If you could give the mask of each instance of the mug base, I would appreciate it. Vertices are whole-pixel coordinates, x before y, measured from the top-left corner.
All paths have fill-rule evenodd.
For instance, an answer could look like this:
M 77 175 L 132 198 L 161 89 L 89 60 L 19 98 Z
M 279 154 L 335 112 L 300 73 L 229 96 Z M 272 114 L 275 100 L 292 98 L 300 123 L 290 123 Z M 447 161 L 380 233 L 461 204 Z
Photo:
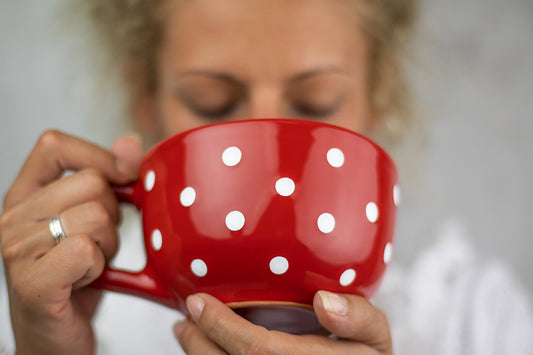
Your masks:
M 269 330 L 274 330 L 297 335 L 309 334 L 326 335 L 330 334 L 319 322 L 311 306 L 303 304 L 286 302 L 267 301 L 269 302 L 237 302 L 228 304 L 233 311 L 254 324 L 264 327 Z

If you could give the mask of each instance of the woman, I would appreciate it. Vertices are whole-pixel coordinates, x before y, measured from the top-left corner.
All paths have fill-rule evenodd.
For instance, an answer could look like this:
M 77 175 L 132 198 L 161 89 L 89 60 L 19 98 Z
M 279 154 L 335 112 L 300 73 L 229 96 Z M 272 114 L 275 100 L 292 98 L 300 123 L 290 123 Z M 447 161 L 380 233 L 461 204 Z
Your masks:
M 131 111 L 138 129 L 147 141 L 155 141 L 182 131 L 214 122 L 246 118 L 289 117 L 320 120 L 376 137 L 384 133 L 396 136 L 405 125 L 403 81 L 395 59 L 412 19 L 412 1 L 337 0 L 261 1 L 234 0 L 94 1 L 94 15 L 104 38 L 120 63 L 131 99 Z M 119 140 L 110 151 L 62 133 L 51 131 L 42 135 L 7 195 L 0 224 L 0 240 L 6 271 L 13 328 L 18 353 L 93 353 L 95 346 L 91 321 L 101 293 L 88 287 L 116 252 L 119 210 L 109 184 L 126 184 L 134 180 L 142 153 L 138 140 L 127 137 Z M 192 354 L 219 353 L 359 353 L 363 354 L 392 353 L 392 342 L 387 317 L 370 303 L 356 296 L 320 293 L 315 296 L 314 307 L 321 324 L 342 340 L 314 336 L 298 337 L 264 330 L 245 321 L 213 297 L 203 294 L 189 297 L 187 303 L 193 320 L 176 324 L 173 331 L 185 351 Z M 66 237 L 56 245 L 49 231 L 49 220 L 58 217 Z M 74 174 L 60 178 L 66 170 L 75 170 Z

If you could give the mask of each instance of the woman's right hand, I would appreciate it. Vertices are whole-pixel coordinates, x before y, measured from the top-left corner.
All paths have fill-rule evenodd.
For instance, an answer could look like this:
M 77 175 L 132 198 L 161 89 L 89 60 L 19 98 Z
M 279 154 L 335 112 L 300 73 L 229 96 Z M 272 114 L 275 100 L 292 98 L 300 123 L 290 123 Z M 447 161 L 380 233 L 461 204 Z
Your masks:
M 140 144 L 123 139 L 118 150 L 127 157 L 119 158 L 112 152 L 77 138 L 55 131 L 48 131 L 41 136 L 5 197 L 3 213 L 0 217 L 0 245 L 5 267 L 12 323 L 18 354 L 92 354 L 96 348 L 90 322 L 100 297 L 100 292 L 87 286 L 100 275 L 106 262 L 112 258 L 118 246 L 117 230 L 120 214 L 117 200 L 110 186 L 126 184 L 136 179 L 138 162 L 141 156 Z M 49 219 L 58 216 L 67 237 L 57 244 L 49 232 Z M 67 170 L 75 173 L 63 177 Z M 125 148 L 129 146 L 133 148 L 129 154 Z

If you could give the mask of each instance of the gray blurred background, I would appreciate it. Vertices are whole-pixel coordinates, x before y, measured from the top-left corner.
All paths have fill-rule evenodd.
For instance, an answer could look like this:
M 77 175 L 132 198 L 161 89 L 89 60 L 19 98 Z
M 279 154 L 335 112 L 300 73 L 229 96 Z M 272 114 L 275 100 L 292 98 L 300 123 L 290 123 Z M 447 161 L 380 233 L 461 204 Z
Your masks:
M 533 291 L 532 257 L 533 241 L 533 0 L 421 0 L 422 12 L 414 54 L 409 70 L 418 102 L 419 114 L 425 121 L 424 127 L 412 135 L 403 150 L 401 162 L 406 169 L 396 247 L 396 261 L 406 263 L 419 251 L 433 242 L 440 223 L 452 217 L 466 225 L 472 242 L 484 257 L 505 259 L 512 266 L 529 290 Z M 117 124 L 121 109 L 116 104 L 120 97 L 111 77 L 105 80 L 95 74 L 99 62 L 87 50 L 86 37 L 71 35 L 72 30 L 57 12 L 65 0 L 0 0 L 0 192 L 4 195 L 39 135 L 45 129 L 58 128 L 107 146 L 122 132 L 127 131 L 126 124 Z

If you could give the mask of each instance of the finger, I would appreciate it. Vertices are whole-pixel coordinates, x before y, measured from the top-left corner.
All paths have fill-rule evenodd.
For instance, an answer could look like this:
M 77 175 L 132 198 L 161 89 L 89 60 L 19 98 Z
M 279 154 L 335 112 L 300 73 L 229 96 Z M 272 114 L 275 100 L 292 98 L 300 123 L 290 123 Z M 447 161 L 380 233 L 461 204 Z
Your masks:
M 94 241 L 86 234 L 69 236 L 60 243 L 42 258 L 43 262 L 41 266 L 50 269 L 55 268 L 57 277 L 54 282 L 50 284 L 50 287 L 64 288 L 72 285 L 72 289 L 78 289 L 89 284 L 100 276 L 105 265 L 105 261 L 104 256 L 101 250 Z
M 117 158 L 128 163 L 133 168 L 138 171 L 143 156 L 142 139 L 140 136 L 133 134 L 119 138 L 113 145 L 111 151 Z
M 69 190 L 68 186 L 73 184 L 72 182 L 64 183 L 57 182 L 42 189 L 32 200 L 16 206 L 17 214 L 11 212 L 8 216 L 3 215 L 0 223 L 2 246 L 7 261 L 15 260 L 19 263 L 23 260 L 30 262 L 37 260 L 55 246 L 56 242 L 52 236 L 49 228 L 50 216 L 58 216 L 64 233 L 68 236 L 79 234 L 87 234 L 97 243 L 104 253 L 106 260 L 111 260 L 118 247 L 118 238 L 116 229 L 119 217 L 119 207 L 115 197 L 108 185 L 103 181 L 97 190 L 108 189 L 108 193 L 95 193 L 90 186 L 96 185 L 84 179 L 77 179 L 73 176 L 64 180 L 80 180 L 77 185 L 86 187 L 81 193 L 75 194 L 64 201 L 60 197 L 53 198 L 48 195 L 54 195 L 54 190 Z M 67 207 L 87 199 L 95 199 L 69 208 Z M 51 202 L 40 207 L 46 199 Z M 61 213 L 56 212 L 68 208 Z
M 6 269 L 9 269 L 13 262 L 17 263 L 26 262 L 32 263 L 37 260 L 49 251 L 55 244 L 48 228 L 48 221 L 41 221 L 34 223 L 29 223 L 18 228 L 2 228 L 1 235 L 2 255 Z
M 392 346 L 391 341 L 389 324 L 385 315 L 364 298 L 356 295 L 337 294 L 325 291 L 320 291 L 315 294 L 313 306 L 319 320 L 322 325 L 331 332 L 338 337 L 368 344 L 381 351 L 386 352 L 390 351 Z
M 51 130 L 42 134 L 23 166 L 17 178 L 5 198 L 4 205 L 7 208 L 17 203 L 25 197 L 56 179 L 66 170 L 78 170 L 86 168 L 93 168 L 101 172 L 113 184 L 124 184 L 130 182 L 136 178 L 137 172 L 125 162 L 117 158 L 109 151 L 96 145 L 75 137 L 56 131 Z
M 25 277 L 14 278 L 12 288 L 17 294 L 16 299 L 26 307 L 32 307 L 37 300 L 40 304 L 61 304 L 70 298 L 72 290 L 83 287 L 91 282 L 101 274 L 105 263 L 103 254 L 94 241 L 86 235 L 74 235 L 64 240 L 26 270 Z
M 106 260 L 111 260 L 118 248 L 119 240 L 116 226 L 112 221 L 106 209 L 96 202 L 90 202 L 77 206 L 64 212 L 59 218 L 63 231 L 67 238 L 72 235 L 85 234 L 89 236 L 102 251 Z M 2 249 L 5 249 L 4 258 L 8 266 L 12 260 L 17 260 L 19 264 L 26 259 L 25 265 L 30 264 L 39 259 L 55 247 L 57 243 L 49 229 L 49 220 L 42 220 L 34 224 L 27 224 L 25 231 L 20 234 L 25 236 L 11 235 L 4 236 L 2 243 Z
M 275 331 L 269 331 L 262 327 L 253 324 L 242 318 L 217 299 L 207 294 L 197 294 L 187 298 L 187 306 L 199 330 L 210 340 L 215 343 L 230 354 L 253 354 L 257 353 L 272 354 L 300 354 L 304 355 L 315 354 L 343 354 L 376 355 L 379 351 L 366 344 L 341 340 L 333 340 L 323 336 L 310 335 L 298 336 Z
M 25 201 L 24 212 L 19 214 L 19 220 L 23 223 L 27 223 L 29 219 L 38 220 L 47 219 L 77 205 L 83 204 L 89 201 L 94 201 L 99 203 L 104 207 L 115 224 L 119 223 L 120 215 L 119 205 L 117 199 L 105 177 L 98 171 L 94 169 L 85 169 L 81 171 L 54 182 L 36 192 L 31 198 Z
M 215 298 L 207 294 L 202 293 L 194 295 L 188 297 L 186 301 L 189 311 L 197 326 L 208 338 L 230 354 L 243 354 L 253 352 L 253 349 L 257 349 L 257 344 L 271 344 L 268 338 L 270 333 L 265 328 L 254 325 L 248 321 L 234 313 L 229 307 Z
M 60 217 L 64 233 L 67 237 L 71 235 L 86 234 L 95 242 L 102 251 L 106 260 L 109 261 L 115 254 L 118 247 L 119 240 L 116 225 L 106 208 L 98 202 L 92 201 L 71 208 L 63 212 Z
M 199 355 L 210 354 L 215 355 L 219 354 L 222 355 L 227 353 L 214 343 L 195 325 L 189 322 L 179 322 L 173 328 L 174 334 L 186 354 L 193 355 Z

